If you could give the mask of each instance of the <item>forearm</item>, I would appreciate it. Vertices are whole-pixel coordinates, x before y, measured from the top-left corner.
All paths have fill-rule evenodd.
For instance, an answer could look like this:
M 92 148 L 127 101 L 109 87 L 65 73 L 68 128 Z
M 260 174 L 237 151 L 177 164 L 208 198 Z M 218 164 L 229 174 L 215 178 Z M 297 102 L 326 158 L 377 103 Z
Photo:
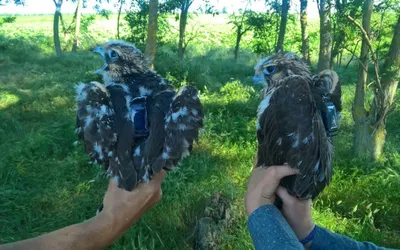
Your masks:
M 375 244 L 368 242 L 359 242 L 345 236 L 331 232 L 325 228 L 317 226 L 316 231 L 315 237 L 312 242 L 310 250 L 320 250 L 318 249 L 328 250 L 332 249 L 333 250 L 381 250 L 386 249 L 386 248 L 376 246 Z
M 251 236 L 255 247 L 257 250 L 274 249 L 290 249 L 295 250 L 299 249 L 304 249 L 294 233 L 282 215 L 276 207 L 272 205 L 267 205 L 257 209 L 249 216 L 248 227 Z
M 64 250 L 81 249 L 79 250 L 92 249 L 102 249 L 108 246 L 122 234 L 121 232 L 115 232 L 110 224 L 101 216 L 97 216 L 83 223 L 73 225 L 35 238 L 0 246 L 0 250 L 28 249 L 43 250 L 48 250 L 53 249 Z

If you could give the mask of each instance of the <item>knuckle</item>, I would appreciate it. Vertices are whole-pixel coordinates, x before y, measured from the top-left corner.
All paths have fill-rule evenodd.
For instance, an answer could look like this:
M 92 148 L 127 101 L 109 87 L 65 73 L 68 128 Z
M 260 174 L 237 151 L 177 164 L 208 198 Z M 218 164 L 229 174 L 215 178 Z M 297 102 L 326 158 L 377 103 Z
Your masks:
M 270 167 L 267 169 L 268 175 L 272 176 L 276 176 L 278 175 L 278 171 L 276 167 L 272 166 L 273 167 Z

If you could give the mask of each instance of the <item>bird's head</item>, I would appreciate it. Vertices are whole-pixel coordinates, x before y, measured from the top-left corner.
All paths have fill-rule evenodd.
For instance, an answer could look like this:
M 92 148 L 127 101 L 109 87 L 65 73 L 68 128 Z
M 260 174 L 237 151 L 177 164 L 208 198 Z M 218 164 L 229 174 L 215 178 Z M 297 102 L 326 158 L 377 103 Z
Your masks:
M 308 66 L 302 59 L 291 52 L 279 52 L 269 57 L 264 58 L 259 61 L 255 67 L 255 74 L 253 77 L 253 84 L 257 85 L 262 84 L 266 87 L 274 86 L 281 80 L 289 76 L 294 75 L 298 75 L 308 77 L 310 77 L 310 71 Z
M 314 84 L 318 89 L 318 87 L 323 88 L 328 92 L 331 94 L 334 93 L 337 88 L 340 88 L 339 78 L 336 72 L 331 70 L 323 70 L 312 78 Z
M 122 41 L 109 41 L 103 45 L 97 46 L 94 50 L 94 52 L 99 53 L 102 57 L 104 61 L 104 65 L 94 73 L 97 74 L 101 74 L 104 81 L 109 80 L 120 80 L 125 77 L 129 76 L 133 74 L 144 73 L 149 70 L 147 62 L 143 53 L 132 44 Z

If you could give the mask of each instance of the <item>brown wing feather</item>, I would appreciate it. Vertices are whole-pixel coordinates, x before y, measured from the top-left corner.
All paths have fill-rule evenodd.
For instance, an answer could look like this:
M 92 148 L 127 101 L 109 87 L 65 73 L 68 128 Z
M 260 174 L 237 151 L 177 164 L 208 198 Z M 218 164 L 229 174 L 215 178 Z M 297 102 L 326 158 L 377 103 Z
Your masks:
M 110 159 L 115 155 L 115 148 L 117 141 L 117 135 L 115 129 L 115 122 L 114 118 L 115 113 L 111 102 L 109 93 L 99 82 L 92 82 L 88 84 L 81 84 L 77 86 L 77 127 L 76 131 L 79 139 L 84 141 L 85 146 L 85 150 L 89 155 L 91 159 L 103 165 L 107 171 Z
M 199 130 L 203 125 L 203 121 L 204 115 L 202 105 L 198 96 L 198 93 L 196 88 L 189 86 L 184 86 L 178 91 L 171 104 L 170 110 L 166 117 L 165 130 L 166 135 L 164 147 L 164 151 L 160 158 L 166 159 L 166 164 L 163 169 L 172 169 L 181 160 L 190 154 L 194 141 L 198 141 Z
M 342 102 L 341 95 L 342 97 L 341 85 L 339 81 L 339 78 L 336 72 L 331 70 L 324 70 L 314 76 L 313 75 L 312 82 L 314 87 L 315 85 L 315 92 L 319 92 L 317 96 L 314 96 L 314 98 L 321 98 L 322 95 L 326 95 L 329 96 L 336 108 L 338 112 L 342 112 Z
M 139 180 L 138 174 L 134 166 L 132 150 L 136 142 L 134 136 L 134 125 L 130 117 L 130 108 L 131 94 L 128 89 L 122 84 L 111 84 L 106 87 L 110 94 L 110 98 L 112 102 L 115 112 L 114 121 L 115 119 L 115 128 L 118 134 L 118 137 L 116 145 L 116 155 L 110 162 L 112 174 L 117 177 L 119 186 L 124 188 L 129 191 L 133 189 L 137 184 Z
M 321 119 L 317 111 L 312 95 L 309 83 L 310 79 L 298 76 L 292 76 L 282 80 L 279 85 L 268 92 L 259 107 L 257 131 L 257 136 L 259 144 L 257 154 L 258 160 L 256 166 L 262 166 L 267 167 L 273 165 L 281 165 L 285 163 L 292 167 L 300 170 L 299 175 L 287 177 L 282 180 L 282 185 L 287 188 L 290 194 L 303 198 L 309 198 L 317 196 L 330 181 L 331 173 L 331 158 L 332 148 L 328 139 Z

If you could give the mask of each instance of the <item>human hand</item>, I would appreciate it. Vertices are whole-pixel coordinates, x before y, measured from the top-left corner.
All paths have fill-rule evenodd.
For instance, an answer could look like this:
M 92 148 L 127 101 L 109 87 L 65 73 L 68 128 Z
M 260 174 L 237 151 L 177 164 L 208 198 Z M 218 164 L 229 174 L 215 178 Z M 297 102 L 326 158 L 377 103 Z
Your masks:
M 164 170 L 154 176 L 149 183 L 141 183 L 130 192 L 118 187 L 118 185 L 112 178 L 109 183 L 108 189 L 105 195 L 103 202 L 104 207 L 98 216 L 102 217 L 112 228 L 121 234 L 124 232 L 160 200 L 162 196 L 161 185 L 166 173 Z
M 315 225 L 312 219 L 311 214 L 311 207 L 312 203 L 311 199 L 305 200 L 301 200 L 295 197 L 290 195 L 284 187 L 280 186 L 277 190 L 276 193 L 282 201 L 283 205 L 281 211 L 286 220 L 293 230 L 297 237 L 300 241 L 306 238 L 311 232 L 314 229 Z
M 283 177 L 296 174 L 297 170 L 293 169 L 288 166 L 284 165 L 285 166 L 272 166 L 267 168 L 259 167 L 253 169 L 251 178 L 248 185 L 247 192 L 245 200 L 246 210 L 248 215 L 252 214 L 256 209 L 264 205 L 274 204 L 276 197 L 275 193 L 279 187 L 280 181 Z

